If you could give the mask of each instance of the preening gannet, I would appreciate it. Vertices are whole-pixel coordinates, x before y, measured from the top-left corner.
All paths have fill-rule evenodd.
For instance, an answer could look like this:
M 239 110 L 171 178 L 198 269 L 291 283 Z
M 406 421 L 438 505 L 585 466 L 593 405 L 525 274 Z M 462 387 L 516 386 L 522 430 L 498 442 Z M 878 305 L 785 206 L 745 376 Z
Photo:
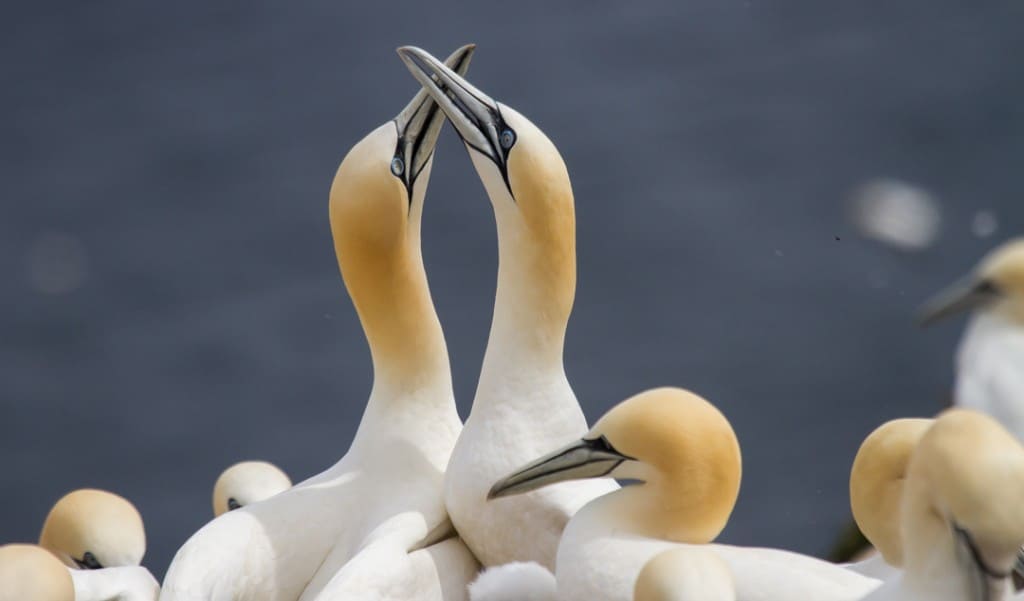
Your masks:
M 0 601 L 75 601 L 75 590 L 68 570 L 52 553 L 36 545 L 20 544 L 0 545 Z
M 994 417 L 1019 438 L 1024 440 L 1024 239 L 1015 239 L 1001 245 L 984 258 L 971 274 L 927 302 L 921 312 L 921 324 L 926 325 L 970 309 L 973 313 L 957 351 L 954 401 L 956 405 L 981 411 Z
M 270 463 L 262 461 L 243 461 L 228 467 L 217 479 L 214 487 L 212 503 L 215 517 L 232 510 L 264 500 L 292 487 L 291 479 L 278 467 Z
M 374 384 L 355 438 L 345 456 L 330 469 L 264 501 L 223 514 L 202 528 L 178 551 L 165 579 L 161 599 L 218 601 L 257 599 L 268 601 L 332 599 L 463 599 L 478 566 L 466 547 L 451 533 L 442 498 L 443 473 L 461 426 L 454 402 L 447 348 L 428 288 L 420 247 L 420 224 L 433 150 L 445 116 L 422 90 L 395 119 L 372 131 L 349 151 L 338 169 L 330 192 L 330 221 L 340 270 L 372 351 Z M 466 70 L 474 47 L 465 46 L 449 57 L 449 64 L 459 72 Z
M 923 435 L 911 454 L 903 487 L 900 521 L 903 570 L 864 599 L 872 601 L 994 601 L 1011 598 L 1009 577 L 1024 537 L 1024 514 L 1019 510 L 1024 503 L 1024 451 L 1017 439 L 990 417 L 979 412 L 963 409 L 952 409 L 941 414 Z
M 694 546 L 674 548 L 660 553 L 646 563 L 638 575 L 634 589 L 633 601 L 736 601 L 736 593 L 731 574 L 727 565 L 713 550 Z
M 79 489 L 69 493 L 57 501 L 46 518 L 38 544 L 52 553 L 69 568 L 77 601 L 153 601 L 157 597 L 159 586 L 152 574 L 140 564 L 145 553 L 146 543 L 143 521 L 135 506 L 125 498 L 106 491 L 91 489 Z
M 615 406 L 582 438 L 539 459 L 498 481 L 489 492 L 492 498 L 518 494 L 564 480 L 607 477 L 639 481 L 591 501 L 574 516 L 565 530 L 558 551 L 556 577 L 559 600 L 568 601 L 600 600 L 619 601 L 631 599 L 639 572 L 652 557 L 669 549 L 693 547 L 714 552 L 728 566 L 738 601 L 849 600 L 860 598 L 880 582 L 820 560 L 781 550 L 709 544 L 723 529 L 737 499 L 741 475 L 740 446 L 728 421 L 714 406 L 693 393 L 675 388 L 659 388 L 641 393 Z
M 914 448 L 934 421 L 930 419 L 904 418 L 889 421 L 875 429 L 862 443 L 852 465 L 849 483 L 851 509 L 857 525 L 878 553 L 868 558 L 845 566 L 859 573 L 884 580 L 894 577 L 902 565 L 902 545 L 900 539 L 900 508 L 903 498 L 903 490 L 909 459 Z
M 562 356 L 567 322 L 573 305 L 576 281 L 574 200 L 566 167 L 555 146 L 533 123 L 509 107 L 496 102 L 419 48 L 405 47 L 398 50 L 412 73 L 435 98 L 464 142 L 493 207 L 497 224 L 499 251 L 498 281 L 491 329 L 472 410 L 450 460 L 445 481 L 445 503 L 455 527 L 479 560 L 488 567 L 518 561 L 535 561 L 552 571 L 560 535 L 570 516 L 586 502 L 617 487 L 612 481 L 566 483 L 517 498 L 486 503 L 486 493 L 495 480 L 524 462 L 587 431 L 586 420 L 565 375 Z

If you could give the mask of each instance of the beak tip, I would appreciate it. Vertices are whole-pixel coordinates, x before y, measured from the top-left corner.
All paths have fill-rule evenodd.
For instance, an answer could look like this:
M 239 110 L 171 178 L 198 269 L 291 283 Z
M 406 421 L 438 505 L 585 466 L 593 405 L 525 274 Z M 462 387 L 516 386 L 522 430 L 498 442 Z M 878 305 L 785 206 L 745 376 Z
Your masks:
M 491 488 L 488 492 L 486 496 L 486 500 L 489 501 L 496 499 L 500 496 L 500 492 L 496 486 Z

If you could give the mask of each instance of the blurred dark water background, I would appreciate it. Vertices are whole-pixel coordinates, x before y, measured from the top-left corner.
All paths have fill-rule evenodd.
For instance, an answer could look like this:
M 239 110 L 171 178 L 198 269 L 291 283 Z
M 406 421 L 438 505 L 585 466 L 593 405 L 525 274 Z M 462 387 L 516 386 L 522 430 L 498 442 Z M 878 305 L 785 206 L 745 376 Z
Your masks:
M 0 457 L 0 542 L 34 540 L 51 503 L 71 488 L 90 486 L 115 490 L 136 502 L 146 521 L 150 547 L 145 562 L 160 578 L 178 545 L 209 518 L 212 481 L 231 462 L 255 457 L 275 461 L 298 481 L 327 467 L 345 452 L 372 383 L 368 351 L 335 265 L 327 218 L 327 191 L 338 163 L 353 142 L 397 112 L 417 88 L 393 50 L 411 42 L 442 56 L 465 41 L 480 45 L 469 77 L 490 94 L 529 116 L 557 143 L 569 166 L 577 198 L 580 279 L 566 350 L 567 372 L 591 421 L 621 399 L 646 387 L 676 383 L 702 393 L 724 410 L 740 436 L 746 465 L 740 501 L 723 540 L 823 554 L 849 515 L 846 476 L 862 437 L 888 417 L 936 413 L 949 391 L 958 323 L 923 332 L 911 323 L 914 306 L 1024 224 L 1024 5 L 1015 0 L 980 4 L 951 0 L 837 3 L 699 0 L 688 2 L 351 3 L 45 2 L 8 5 L 0 29 L 0 203 Z M 463 149 L 449 130 L 441 140 L 428 194 L 424 242 L 432 290 L 447 335 L 461 411 L 468 411 L 489 327 L 497 256 L 492 212 Z M 849 219 L 849 197 L 863 184 L 882 176 L 908 182 L 934 197 L 944 219 L 935 243 L 918 252 L 902 252 L 858 236 Z

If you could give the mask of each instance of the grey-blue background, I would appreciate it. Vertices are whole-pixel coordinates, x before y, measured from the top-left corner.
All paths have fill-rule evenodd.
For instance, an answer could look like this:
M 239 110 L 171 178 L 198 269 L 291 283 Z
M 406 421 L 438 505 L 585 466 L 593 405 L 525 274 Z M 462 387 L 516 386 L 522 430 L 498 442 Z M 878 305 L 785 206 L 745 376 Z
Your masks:
M 654 385 L 683 384 L 722 407 L 741 437 L 746 468 L 740 501 L 723 540 L 823 553 L 848 514 L 846 483 L 850 461 L 863 435 L 887 417 L 936 412 L 951 383 L 951 359 L 959 324 L 919 332 L 909 318 L 920 300 L 964 271 L 987 249 L 1024 226 L 1024 67 L 1024 5 L 1016 0 L 983 4 L 952 0 L 838 3 L 774 1 L 433 3 L 429 2 L 159 3 L 100 1 L 10 4 L 0 22 L 0 207 L 0 457 L 0 541 L 33 540 L 51 503 L 71 488 L 91 486 L 116 490 L 139 505 L 150 537 L 146 563 L 159 577 L 184 539 L 210 517 L 210 486 L 226 464 L 251 457 L 276 461 L 298 481 L 332 464 L 348 447 L 371 383 L 369 355 L 332 255 L 326 195 L 339 159 L 364 133 L 393 116 L 417 88 L 393 51 L 408 42 L 443 55 L 462 42 L 479 43 L 470 79 L 530 117 L 559 145 L 574 179 L 578 210 L 579 291 L 566 349 L 567 372 L 591 420 L 626 395 Z M 432 290 L 446 330 L 462 413 L 472 398 L 488 327 L 495 282 L 496 247 L 492 213 L 464 151 L 449 130 L 441 140 L 428 197 L 424 242 Z M 936 245 L 922 254 L 899 253 L 858 237 L 849 224 L 846 201 L 852 189 L 879 175 L 906 179 L 937 195 L 946 221 Z M 997 214 L 1000 228 L 990 239 L 971 234 L 970 219 L 982 208 Z

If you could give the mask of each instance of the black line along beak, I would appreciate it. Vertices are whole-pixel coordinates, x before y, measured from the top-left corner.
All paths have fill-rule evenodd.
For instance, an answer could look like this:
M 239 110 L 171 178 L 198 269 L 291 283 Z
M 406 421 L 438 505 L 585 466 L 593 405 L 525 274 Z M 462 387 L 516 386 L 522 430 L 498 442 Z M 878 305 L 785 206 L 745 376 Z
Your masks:
M 495 483 L 488 493 L 488 500 L 524 493 L 558 482 L 607 476 L 624 461 L 634 459 L 615 450 L 604 436 L 593 439 L 582 439 L 534 461 Z
M 413 185 L 432 155 L 445 119 L 445 113 L 439 109 L 437 104 L 427 90 L 421 89 L 407 106 L 398 114 L 394 120 L 398 136 L 397 148 L 391 166 L 391 172 L 405 183 L 411 203 Z M 445 63 L 457 72 L 464 74 L 468 69 L 475 48 L 475 44 L 468 44 L 458 49 L 449 56 Z
M 1002 572 L 992 568 L 985 560 L 969 532 L 953 522 L 952 527 L 961 549 L 965 549 L 968 557 L 969 567 L 973 572 L 972 583 L 972 601 L 994 601 L 994 586 L 994 582 L 1001 582 L 1011 577 L 1012 571 Z
M 1024 590 L 1024 547 L 1018 550 L 1018 551 L 1011 575 L 1014 591 L 1015 593 Z
M 506 125 L 501 115 L 498 103 L 430 54 L 416 47 L 406 46 L 398 49 L 398 53 L 414 77 L 418 80 L 446 114 L 465 144 L 485 155 L 498 166 L 507 182 L 507 155 L 515 141 L 515 135 Z
M 983 307 L 999 299 L 1002 293 L 998 287 L 990 280 L 968 276 L 935 295 L 924 304 L 918 313 L 917 321 L 920 326 L 926 327 L 954 315 L 974 309 Z

